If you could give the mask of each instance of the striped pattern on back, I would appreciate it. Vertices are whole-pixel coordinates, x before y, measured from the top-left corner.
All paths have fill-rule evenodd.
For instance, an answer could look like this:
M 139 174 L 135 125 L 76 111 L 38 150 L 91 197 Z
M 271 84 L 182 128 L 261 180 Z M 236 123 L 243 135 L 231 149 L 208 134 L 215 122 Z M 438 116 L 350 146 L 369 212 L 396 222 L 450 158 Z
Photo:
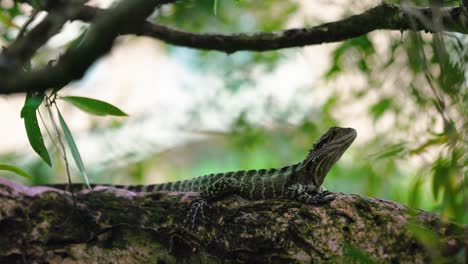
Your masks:
M 120 185 L 98 184 L 91 184 L 91 188 L 100 187 L 110 187 L 127 190 L 135 192 L 155 192 L 159 191 L 202 192 L 209 186 L 219 179 L 226 177 L 233 178 L 239 181 L 240 185 L 240 195 L 248 198 L 259 199 L 284 195 L 284 190 L 287 177 L 292 174 L 299 164 L 288 166 L 278 169 L 265 169 L 255 170 L 235 171 L 224 173 L 209 174 L 186 180 L 148 185 Z M 86 185 L 81 183 L 71 185 L 63 183 L 61 184 L 51 184 L 47 186 L 67 191 L 77 192 L 88 189 Z
M 212 174 L 197 177 L 192 179 L 180 181 L 149 185 L 90 185 L 93 187 L 100 186 L 104 187 L 106 186 L 124 189 L 136 192 L 177 191 L 186 192 L 190 191 L 201 192 L 203 196 L 210 199 L 219 195 L 235 193 L 245 198 L 256 199 L 262 199 L 276 197 L 283 197 L 287 196 L 289 192 L 288 188 L 295 186 L 301 193 L 305 190 L 315 190 L 319 188 L 323 182 L 330 168 L 338 161 L 341 156 L 352 143 L 357 136 L 357 132 L 352 128 L 348 128 L 332 127 L 316 141 L 303 162 L 294 165 L 284 167 L 277 169 L 267 169 L 240 171 Z M 87 189 L 86 185 L 82 184 L 53 184 L 49 186 L 68 191 L 76 192 Z

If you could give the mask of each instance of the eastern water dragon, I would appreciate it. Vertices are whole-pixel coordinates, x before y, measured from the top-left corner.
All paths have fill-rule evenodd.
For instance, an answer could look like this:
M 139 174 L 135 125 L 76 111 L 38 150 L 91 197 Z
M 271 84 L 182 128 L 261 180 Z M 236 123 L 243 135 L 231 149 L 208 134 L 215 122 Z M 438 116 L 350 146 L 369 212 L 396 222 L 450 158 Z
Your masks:
M 332 127 L 315 142 L 304 161 L 296 164 L 279 168 L 228 172 L 224 173 L 215 173 L 181 181 L 147 185 L 91 185 L 92 188 L 99 186 L 107 186 L 137 192 L 175 191 L 186 192 L 200 192 L 200 196 L 192 204 L 189 214 L 196 215 L 209 201 L 216 200 L 231 194 L 235 194 L 245 198 L 255 200 L 273 198 L 285 198 L 294 199 L 306 203 L 315 203 L 323 194 L 321 186 L 328 172 L 352 143 L 357 136 L 356 129 L 350 128 Z M 49 186 L 69 191 L 77 192 L 89 188 L 84 184 L 53 184 Z

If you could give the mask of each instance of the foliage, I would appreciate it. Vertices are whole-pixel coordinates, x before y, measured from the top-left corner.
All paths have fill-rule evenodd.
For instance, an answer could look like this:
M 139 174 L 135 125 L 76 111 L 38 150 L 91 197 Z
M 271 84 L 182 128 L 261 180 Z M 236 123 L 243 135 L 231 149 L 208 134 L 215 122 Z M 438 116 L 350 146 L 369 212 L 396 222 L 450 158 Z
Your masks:
M 18 4 L 15 2 L 12 6 L 8 7 L 2 7 L 0 10 L 0 25 L 1 39 L 2 39 L 6 42 L 12 41 L 14 38 L 8 33 L 10 33 L 8 29 L 20 29 L 20 27 L 16 24 L 13 21 L 15 17 L 22 15 L 22 13 L 20 9 Z
M 51 95 L 31 93 L 27 93 L 25 103 L 21 111 L 21 116 L 24 120 L 25 128 L 30 144 L 33 149 L 42 159 L 48 166 L 52 166 L 52 164 L 49 153 L 45 145 L 41 130 L 37 118 L 37 114 L 39 114 L 50 138 L 55 145 L 64 161 L 69 181 L 71 180 L 66 150 L 61 138 L 63 133 L 63 135 L 77 167 L 81 174 L 86 184 L 90 186 L 89 179 L 79 151 L 71 132 L 62 115 L 55 101 L 57 97 L 57 92 L 61 89 L 53 89 Z M 91 98 L 74 96 L 65 96 L 59 98 L 69 103 L 88 113 L 101 116 L 105 115 L 126 116 L 124 112 L 118 108 L 108 103 Z M 57 142 L 54 142 L 52 135 L 40 113 L 39 106 L 45 101 L 47 110 L 56 135 Z M 0 164 L 0 170 L 7 170 L 32 180 L 34 178 L 21 169 L 11 165 L 6 165 Z M 54 106 L 59 119 L 61 130 L 57 126 L 54 115 L 52 111 L 52 106 Z
M 298 9 L 298 4 L 291 1 L 218 1 L 217 14 L 213 14 L 213 1 L 191 1 L 177 2 L 166 9 L 161 10 L 156 19 L 158 23 L 162 23 L 186 30 L 205 33 L 213 32 L 227 34 L 241 32 L 270 32 L 284 29 L 289 19 L 293 17 Z M 242 87 L 255 84 L 254 72 L 270 72 L 292 51 L 275 51 L 259 53 L 253 52 L 240 52 L 228 55 L 217 52 L 198 50 L 188 50 L 184 48 L 170 46 L 169 51 L 172 55 L 179 59 L 201 74 L 212 73 L 222 77 L 226 88 L 233 92 L 237 91 Z
M 122 116 L 128 115 L 122 111 L 118 108 L 108 103 L 98 100 L 90 98 L 74 96 L 65 96 L 60 98 L 61 99 L 70 103 L 82 110 L 88 113 L 101 116 L 107 115 Z
M 30 93 L 26 96 L 26 101 L 21 111 L 21 117 L 24 118 L 26 132 L 30 143 L 35 152 L 51 167 L 51 161 L 47 150 L 45 146 L 41 131 L 39 126 L 36 113 L 40 105 L 43 102 L 44 96 L 43 94 L 39 95 L 34 95 Z
M 399 38 L 390 39 L 389 55 L 384 54 L 380 55 L 371 47 L 375 45 L 369 37 L 360 37 L 366 41 L 351 40 L 343 42 L 334 52 L 333 63 L 325 77 L 337 77 L 348 72 L 355 72 L 357 68 L 369 85 L 355 92 L 350 101 L 366 103 L 370 96 L 365 95 L 379 96 L 375 103 L 369 105 L 369 114 L 377 125 L 379 120 L 392 118 L 392 128 L 386 131 L 386 135 L 379 135 L 378 141 L 391 141 L 376 157 L 380 159 L 403 160 L 417 156 L 423 157 L 429 153 L 431 157 L 420 163 L 414 173 L 422 175 L 432 173 L 432 177 L 424 179 L 418 176 L 409 191 L 412 204 L 419 204 L 428 195 L 420 191 L 424 180 L 432 185 L 432 194 L 439 205 L 434 205 L 433 209 L 459 221 L 465 222 L 463 188 L 466 181 L 463 170 L 466 169 L 466 158 L 461 153 L 467 153 L 466 130 L 466 110 L 468 106 L 466 74 L 467 51 L 464 45 L 468 40 L 465 36 L 438 34 L 429 35 L 420 33 L 408 32 L 403 37 L 403 41 Z M 387 60 L 379 60 L 377 56 L 387 55 Z M 349 59 L 346 64 L 343 58 Z M 374 65 L 369 67 L 361 65 Z
M 0 170 L 9 171 L 10 171 L 16 174 L 17 175 L 19 175 L 28 179 L 32 179 L 34 177 L 32 176 L 23 170 L 17 167 L 10 165 L 4 164 L 0 164 Z

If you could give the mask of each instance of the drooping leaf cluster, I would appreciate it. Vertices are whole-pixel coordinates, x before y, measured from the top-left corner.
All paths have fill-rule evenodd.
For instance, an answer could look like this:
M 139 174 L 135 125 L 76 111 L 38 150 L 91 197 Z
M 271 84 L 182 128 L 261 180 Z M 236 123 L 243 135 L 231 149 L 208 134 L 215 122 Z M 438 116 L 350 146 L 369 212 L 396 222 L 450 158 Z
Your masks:
M 422 191 L 422 185 L 431 186 L 432 195 L 436 203 L 432 208 L 460 221 L 467 221 L 464 217 L 465 199 L 463 189 L 466 184 L 466 175 L 467 157 L 462 153 L 467 153 L 467 116 L 468 102 L 466 77 L 468 73 L 466 66 L 468 50 L 466 46 L 468 37 L 458 34 L 430 34 L 405 32 L 403 36 L 389 38 L 384 54 L 379 54 L 374 47 L 382 44 L 368 36 L 343 42 L 333 53 L 333 62 L 325 77 L 338 78 L 342 75 L 353 73 L 365 78 L 365 85 L 355 89 L 348 101 L 368 105 L 369 114 L 377 128 L 387 122 L 391 125 L 369 143 L 382 149 L 377 155 L 378 160 L 401 160 L 413 159 L 417 163 L 414 172 L 412 187 L 408 191 L 410 204 L 417 207 L 429 194 Z

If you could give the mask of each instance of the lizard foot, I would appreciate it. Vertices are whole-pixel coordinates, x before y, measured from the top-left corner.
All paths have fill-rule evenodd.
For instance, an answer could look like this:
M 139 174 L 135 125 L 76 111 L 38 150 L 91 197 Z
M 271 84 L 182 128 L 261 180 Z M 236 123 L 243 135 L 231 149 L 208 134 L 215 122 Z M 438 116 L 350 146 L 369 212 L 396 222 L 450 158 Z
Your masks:
M 189 228 L 192 230 L 194 230 L 197 219 L 201 218 L 202 223 L 205 219 L 204 210 L 204 208 L 209 207 L 210 207 L 208 203 L 205 198 L 198 197 L 191 202 L 190 208 L 186 216 L 186 218 L 184 222 L 184 226 Z
M 325 191 L 310 190 L 309 186 L 298 184 L 294 184 L 287 189 L 286 196 L 304 203 L 317 205 L 322 204 L 326 204 L 334 199 L 333 193 L 325 190 Z
M 334 200 L 335 198 L 335 197 L 332 192 L 325 190 L 326 191 L 319 192 L 309 196 L 310 197 L 307 197 L 306 203 L 311 204 L 319 205 L 322 204 L 326 204 Z

